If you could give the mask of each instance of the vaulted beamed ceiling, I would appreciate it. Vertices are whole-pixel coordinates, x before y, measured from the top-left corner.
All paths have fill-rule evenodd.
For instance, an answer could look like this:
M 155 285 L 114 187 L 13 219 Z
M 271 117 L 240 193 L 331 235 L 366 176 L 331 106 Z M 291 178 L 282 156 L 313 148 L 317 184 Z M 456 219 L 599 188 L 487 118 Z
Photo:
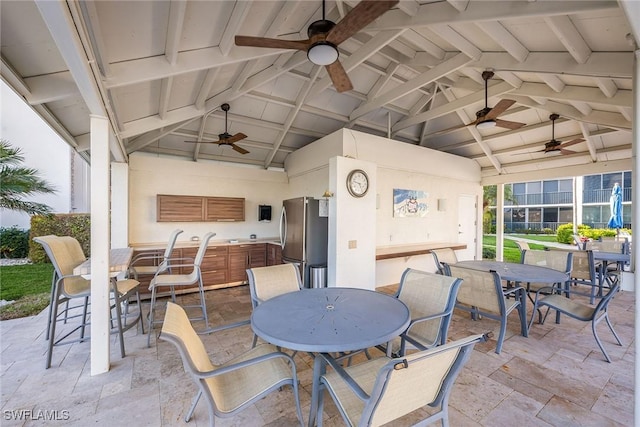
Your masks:
M 2 77 L 75 148 L 89 158 L 89 115 L 107 115 L 113 126 L 112 154 L 116 161 L 126 161 L 128 154 L 139 151 L 197 160 L 211 160 L 281 168 L 288 154 L 343 127 L 472 158 L 481 165 L 484 177 L 556 168 L 608 162 L 631 158 L 632 81 L 634 41 L 638 23 L 629 20 L 633 1 L 463 1 L 402 0 L 384 15 L 339 45 L 340 60 L 355 89 L 338 94 L 324 67 L 313 65 L 302 51 L 235 46 L 235 35 L 260 36 L 293 40 L 307 39 L 307 26 L 322 17 L 322 1 L 63 1 L 4 0 L 1 4 Z M 485 105 L 483 71 L 496 73 L 488 82 L 488 107 L 495 106 L 502 98 L 515 101 L 499 119 L 524 123 L 520 129 L 494 128 L 483 130 L 467 125 Z M 208 144 L 226 130 L 222 103 L 229 103 L 228 132 L 248 135 L 236 144 L 250 152 L 243 155 L 226 145 Z M 556 141 L 585 140 L 567 148 L 575 153 L 541 152 L 551 137 L 550 113 L 559 114 L 554 134 Z M 348 0 L 326 1 L 326 17 L 337 23 L 360 2 Z

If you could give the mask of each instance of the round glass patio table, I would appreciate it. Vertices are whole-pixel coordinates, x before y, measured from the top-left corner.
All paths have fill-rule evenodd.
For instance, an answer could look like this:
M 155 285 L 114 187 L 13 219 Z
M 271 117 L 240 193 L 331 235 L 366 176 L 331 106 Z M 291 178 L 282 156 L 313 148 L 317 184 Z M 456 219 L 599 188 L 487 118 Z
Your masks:
M 409 326 L 410 316 L 408 307 L 395 297 L 375 291 L 353 288 L 331 287 L 325 288 L 306 289 L 281 295 L 263 302 L 254 309 L 251 318 L 252 329 L 259 337 L 272 344 L 293 350 L 323 353 L 354 351 L 375 346 L 389 341 L 398 336 Z

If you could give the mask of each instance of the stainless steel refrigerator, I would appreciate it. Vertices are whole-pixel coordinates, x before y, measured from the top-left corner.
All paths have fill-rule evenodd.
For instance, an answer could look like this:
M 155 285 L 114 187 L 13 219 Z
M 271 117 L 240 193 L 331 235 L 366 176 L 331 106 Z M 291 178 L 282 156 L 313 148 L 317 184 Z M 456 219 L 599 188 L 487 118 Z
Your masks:
M 311 287 L 311 277 L 310 272 L 311 268 L 326 267 L 327 261 L 328 227 L 328 215 L 326 211 L 321 213 L 320 201 L 309 197 L 300 197 L 294 199 L 284 200 L 280 223 L 280 236 L 282 248 L 282 258 L 284 262 L 298 263 L 300 267 L 301 277 L 304 287 Z

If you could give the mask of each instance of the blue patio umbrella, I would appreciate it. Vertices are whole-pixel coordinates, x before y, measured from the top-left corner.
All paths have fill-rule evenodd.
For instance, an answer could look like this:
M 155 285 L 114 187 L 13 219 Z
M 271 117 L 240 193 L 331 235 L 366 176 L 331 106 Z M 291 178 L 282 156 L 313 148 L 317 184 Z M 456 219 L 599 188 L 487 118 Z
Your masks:
M 610 218 L 608 222 L 608 227 L 618 230 L 623 227 L 622 216 L 622 191 L 619 183 L 615 183 L 611 193 L 610 202 L 610 206 L 611 214 Z

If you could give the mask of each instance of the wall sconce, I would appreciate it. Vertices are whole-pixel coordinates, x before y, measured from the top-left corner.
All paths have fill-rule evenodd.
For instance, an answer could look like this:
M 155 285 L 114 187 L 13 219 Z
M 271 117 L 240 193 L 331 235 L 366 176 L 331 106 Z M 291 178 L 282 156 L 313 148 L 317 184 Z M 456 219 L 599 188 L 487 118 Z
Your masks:
M 334 196 L 334 193 L 329 191 L 330 190 L 325 190 L 325 191 L 322 197 L 326 198 L 330 198 Z
M 446 199 L 437 199 L 437 210 L 442 212 L 446 211 Z

